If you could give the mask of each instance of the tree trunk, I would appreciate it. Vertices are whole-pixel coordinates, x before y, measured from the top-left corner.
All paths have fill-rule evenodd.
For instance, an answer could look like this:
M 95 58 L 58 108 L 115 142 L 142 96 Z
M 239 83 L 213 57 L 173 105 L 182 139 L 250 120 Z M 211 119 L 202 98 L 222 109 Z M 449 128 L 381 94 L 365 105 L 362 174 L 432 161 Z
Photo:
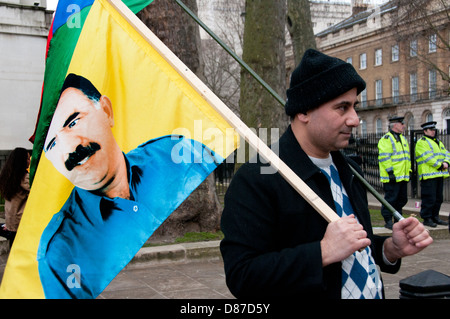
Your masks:
M 285 96 L 286 81 L 285 58 L 285 22 L 286 8 L 285 1 L 259 0 L 246 0 L 243 52 L 243 60 L 271 87 L 281 96 Z M 269 94 L 244 68 L 241 72 L 241 85 L 240 104 L 241 118 L 250 128 L 255 128 L 258 134 L 260 128 L 266 129 L 269 136 L 272 128 L 279 128 L 281 134 L 289 124 L 283 108 L 276 99 Z M 270 137 L 268 137 L 266 143 L 270 145 Z
M 194 73 L 201 78 L 203 77 L 203 66 L 200 60 L 199 47 L 200 49 L 200 37 L 199 28 L 193 19 L 189 17 L 175 1 L 171 0 L 157 0 L 152 3 L 137 14 L 137 15 L 163 43 L 183 61 L 190 69 Z M 184 0 L 184 4 L 190 8 L 196 14 L 197 8 L 196 0 Z
M 203 64 L 201 60 L 199 52 L 200 44 L 200 35 L 199 28 L 195 21 L 189 17 L 175 1 L 170 0 L 157 0 L 138 13 L 138 17 L 191 69 L 199 78 L 203 79 Z M 153 242 L 170 241 L 191 231 L 214 231 L 218 229 L 220 222 L 221 207 L 216 194 L 214 176 L 212 173 L 169 217 L 155 232 L 149 240 Z M 197 8 L 196 0 L 184 0 L 184 3 L 196 14 Z
M 291 37 L 294 55 L 295 65 L 296 67 L 300 62 L 305 51 L 310 48 L 316 49 L 316 46 L 311 19 L 310 4 L 308 0 L 288 0 L 287 13 L 287 20 L 288 30 Z

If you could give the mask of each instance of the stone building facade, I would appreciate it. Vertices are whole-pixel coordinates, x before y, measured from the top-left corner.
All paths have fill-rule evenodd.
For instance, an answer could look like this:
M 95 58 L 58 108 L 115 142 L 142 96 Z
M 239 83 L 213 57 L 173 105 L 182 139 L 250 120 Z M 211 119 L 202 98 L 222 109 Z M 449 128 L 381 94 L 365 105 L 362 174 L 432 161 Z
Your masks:
M 450 131 L 450 105 L 448 76 L 450 69 L 450 52 L 448 46 L 450 35 L 450 22 L 440 7 L 434 6 L 432 0 L 427 8 L 428 17 L 433 20 L 433 28 L 428 27 L 425 23 L 420 26 L 414 24 L 414 33 L 418 37 L 399 37 L 400 29 L 393 27 L 402 17 L 402 12 L 398 12 L 397 1 L 391 1 L 381 6 L 357 13 L 335 25 L 317 34 L 316 39 L 318 49 L 325 53 L 342 59 L 352 64 L 367 83 L 367 89 L 361 95 L 361 104 L 358 113 L 361 124 L 356 134 L 377 133 L 386 132 L 388 128 L 388 119 L 394 115 L 405 116 L 408 132 L 418 130 L 423 122 L 431 120 L 437 121 L 437 128 Z M 404 25 L 411 28 L 414 22 L 405 20 Z M 437 70 L 445 71 L 443 77 Z
M 311 20 L 313 25 L 313 29 L 314 35 L 324 30 L 329 28 L 352 15 L 352 7 L 351 3 L 342 1 L 333 1 L 333 2 L 322 0 L 311 0 L 310 3 Z
M 45 54 L 47 39 L 53 12 L 46 10 L 46 0 L 0 0 L 0 50 L 1 54 L 0 65 L 0 92 L 2 97 L 0 101 L 0 151 L 9 151 L 17 147 L 24 147 L 31 150 L 32 145 L 28 140 L 33 133 L 39 108 L 45 64 Z

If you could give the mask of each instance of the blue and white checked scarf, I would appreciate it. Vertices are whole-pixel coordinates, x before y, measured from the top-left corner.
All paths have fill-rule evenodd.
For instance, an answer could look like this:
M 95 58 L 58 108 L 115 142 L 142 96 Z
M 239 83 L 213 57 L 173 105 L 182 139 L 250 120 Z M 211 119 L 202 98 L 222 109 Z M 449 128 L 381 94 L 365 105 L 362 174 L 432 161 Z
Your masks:
M 341 299 L 380 299 L 382 294 L 382 286 L 378 270 L 372 257 L 370 248 L 366 247 L 362 252 L 357 251 L 342 261 L 342 284 Z M 310 158 L 321 170 L 325 175 L 330 183 L 330 185 L 338 216 L 355 214 L 344 187 L 342 186 L 338 172 L 330 156 L 329 158 L 324 160 L 315 158 Z

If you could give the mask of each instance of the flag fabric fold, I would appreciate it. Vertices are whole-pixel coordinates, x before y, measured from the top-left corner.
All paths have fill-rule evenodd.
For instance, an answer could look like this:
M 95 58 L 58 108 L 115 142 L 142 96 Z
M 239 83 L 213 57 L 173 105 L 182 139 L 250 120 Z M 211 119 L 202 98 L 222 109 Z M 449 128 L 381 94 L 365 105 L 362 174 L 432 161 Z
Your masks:
M 36 169 L 29 199 L 5 271 L 0 290 L 0 296 L 4 298 L 95 298 L 133 257 L 153 232 L 225 158 L 237 148 L 239 137 L 228 123 L 190 83 L 173 66 L 130 21 L 132 12 L 117 11 L 116 0 L 79 1 L 80 25 L 73 15 L 71 23 L 81 28 L 70 37 L 63 33 L 73 31 L 67 24 L 71 16 L 57 14 L 61 4 L 68 6 L 68 1 L 61 0 L 53 24 L 53 37 L 50 42 L 43 87 L 42 106 L 36 131 L 34 151 Z M 93 173 L 106 171 L 98 189 L 88 186 Z M 123 1 L 136 12 L 144 6 L 143 1 Z M 116 173 L 109 176 L 110 161 Z M 115 183 L 121 177 L 125 183 Z M 119 188 L 122 192 L 111 192 Z

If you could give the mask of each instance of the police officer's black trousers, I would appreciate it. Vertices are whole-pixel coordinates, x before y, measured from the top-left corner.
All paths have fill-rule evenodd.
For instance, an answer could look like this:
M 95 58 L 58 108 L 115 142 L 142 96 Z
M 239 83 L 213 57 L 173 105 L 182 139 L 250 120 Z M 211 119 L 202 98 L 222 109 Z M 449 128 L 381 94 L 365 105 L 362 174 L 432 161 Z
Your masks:
M 422 200 L 420 214 L 422 218 L 433 218 L 438 217 L 439 212 L 441 205 L 443 201 L 443 177 L 438 177 L 425 180 L 421 180 L 421 198 Z
M 406 204 L 408 200 L 407 193 L 407 186 L 408 182 L 404 181 L 400 182 L 395 182 L 383 183 L 383 187 L 385 194 L 384 198 L 395 210 L 402 214 L 402 209 Z M 392 214 L 383 204 L 381 208 L 381 213 L 385 221 L 392 220 Z

